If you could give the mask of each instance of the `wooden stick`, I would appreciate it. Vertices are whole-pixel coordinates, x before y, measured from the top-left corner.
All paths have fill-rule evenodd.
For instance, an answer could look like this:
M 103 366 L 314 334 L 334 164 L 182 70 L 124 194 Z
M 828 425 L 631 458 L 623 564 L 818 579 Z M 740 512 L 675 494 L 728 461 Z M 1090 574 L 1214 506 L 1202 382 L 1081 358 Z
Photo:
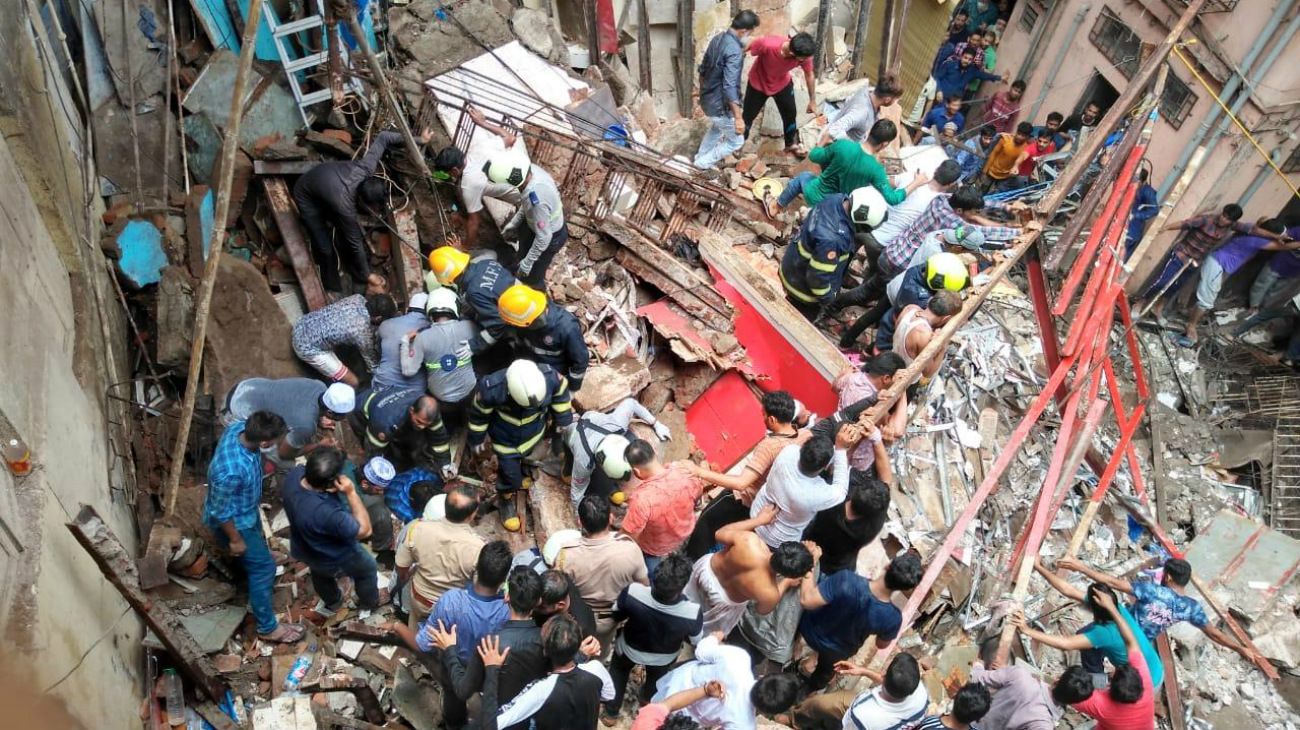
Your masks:
M 260 19 L 262 0 L 250 0 L 247 19 L 231 99 L 230 121 L 225 131 L 220 168 L 221 174 L 216 201 L 214 227 L 196 304 L 195 322 L 187 380 L 176 437 L 172 451 L 168 479 L 164 489 L 166 517 L 174 513 L 198 389 L 202 386 L 200 376 L 211 302 L 229 218 L 230 196 L 243 112 L 243 102 L 254 56 L 255 39 Z

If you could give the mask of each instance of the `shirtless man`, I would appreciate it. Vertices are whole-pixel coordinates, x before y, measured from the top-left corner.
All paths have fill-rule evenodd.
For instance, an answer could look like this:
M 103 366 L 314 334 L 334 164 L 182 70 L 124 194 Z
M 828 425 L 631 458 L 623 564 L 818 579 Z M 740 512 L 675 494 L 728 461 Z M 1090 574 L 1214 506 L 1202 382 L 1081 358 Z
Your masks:
M 685 590 L 686 596 L 704 609 L 704 635 L 717 631 L 727 634 L 738 624 L 744 614 L 749 601 L 754 601 L 756 610 L 760 615 L 769 613 L 776 608 L 785 592 L 798 587 L 803 579 L 811 579 L 812 569 L 821 551 L 813 543 L 784 542 L 774 551 L 752 530 L 775 521 L 777 508 L 769 504 L 756 517 L 725 526 L 716 533 L 716 540 L 723 546 L 720 552 L 703 556 L 696 561 L 690 581 Z
M 903 361 L 910 365 L 933 338 L 936 330 L 940 329 L 961 310 L 962 302 L 960 295 L 955 292 L 941 290 L 934 295 L 925 309 L 913 304 L 908 305 L 898 314 L 893 341 L 893 351 L 902 357 Z M 945 358 L 939 357 L 931 360 L 922 370 L 921 377 L 926 383 L 939 370 Z

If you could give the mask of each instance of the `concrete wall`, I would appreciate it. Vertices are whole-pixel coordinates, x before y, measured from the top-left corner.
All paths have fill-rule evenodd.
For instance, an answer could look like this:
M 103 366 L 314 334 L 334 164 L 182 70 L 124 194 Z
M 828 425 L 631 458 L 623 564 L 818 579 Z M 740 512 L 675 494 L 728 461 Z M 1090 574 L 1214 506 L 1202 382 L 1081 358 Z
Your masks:
M 137 728 L 141 683 L 140 623 L 63 526 L 83 504 L 94 505 L 123 540 L 135 544 L 129 485 L 109 441 L 104 394 L 107 384 L 123 378 L 108 354 L 125 352 L 121 314 L 115 305 L 100 312 L 95 292 L 111 291 L 97 247 L 100 233 L 96 210 L 86 215 L 85 178 L 94 181 L 94 171 L 81 168 L 83 124 L 75 95 L 52 64 L 56 57 L 28 19 L 25 2 L 0 3 L 0 120 L 0 338 L 0 437 L 19 436 L 33 449 L 37 470 L 21 480 L 0 468 L 0 619 L 6 631 L 0 661 L 11 665 L 38 691 L 49 689 L 85 727 Z
M 1040 124 L 1050 110 L 1070 114 L 1083 100 L 1090 78 L 1095 70 L 1117 90 L 1125 88 L 1128 79 L 1089 41 L 1089 33 L 1106 6 L 1147 43 L 1160 43 L 1180 9 L 1177 4 L 1150 0 L 1061 0 L 1059 9 L 1042 42 L 1040 55 L 1027 71 L 1026 115 L 1041 97 L 1038 115 L 1029 121 Z M 1293 59 L 1300 58 L 1300 34 L 1292 38 L 1239 115 L 1267 151 L 1279 150 L 1282 160 L 1300 143 L 1300 107 L 1293 102 L 1300 97 L 1300 77 L 1295 72 Z M 1230 128 L 1201 167 L 1189 189 L 1172 212 L 1173 220 L 1240 200 L 1266 163 L 1236 126 Z M 1204 39 L 1196 53 L 1207 54 L 1212 44 L 1230 56 L 1227 60 L 1237 66 L 1280 1 L 1295 6 L 1295 0 L 1242 0 L 1233 12 L 1202 14 L 1193 34 Z M 1189 85 L 1198 98 L 1189 115 L 1177 129 L 1163 118 L 1158 124 L 1147 155 L 1154 169 L 1153 182 L 1159 187 L 1216 103 L 1179 60 L 1171 58 L 1171 73 Z M 1244 207 L 1249 218 L 1277 215 L 1292 195 L 1282 180 L 1270 174 Z M 1026 57 L 1031 34 L 1019 26 L 1025 3 L 1021 3 L 1012 14 L 998 65 L 1016 69 Z M 1206 67 L 1197 69 L 1217 91 L 1224 79 L 1214 79 Z M 1050 79 L 1053 63 L 1061 52 L 1064 60 L 1054 79 Z M 1082 10 L 1084 17 L 1073 34 L 1074 18 Z M 1300 184 L 1300 175 L 1290 174 L 1291 185 Z M 1169 244 L 1173 234 L 1166 234 L 1160 243 Z M 1286 16 L 1287 21 L 1298 11 L 1292 8 Z M 1206 66 L 1217 65 L 1211 58 Z

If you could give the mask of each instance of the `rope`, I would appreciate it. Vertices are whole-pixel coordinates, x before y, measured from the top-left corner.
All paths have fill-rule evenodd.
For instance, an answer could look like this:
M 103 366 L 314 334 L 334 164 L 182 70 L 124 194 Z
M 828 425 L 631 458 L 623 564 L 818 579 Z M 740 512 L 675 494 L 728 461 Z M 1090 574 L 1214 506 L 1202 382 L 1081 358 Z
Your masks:
M 1300 198 L 1300 191 L 1288 179 L 1286 175 L 1261 146 L 1255 137 L 1251 132 L 1233 112 L 1185 56 L 1176 44 L 1171 51 L 1182 62 L 1197 81 L 1215 101 L 1228 117 L 1235 124 L 1264 160 L 1291 192 L 1294 197 Z

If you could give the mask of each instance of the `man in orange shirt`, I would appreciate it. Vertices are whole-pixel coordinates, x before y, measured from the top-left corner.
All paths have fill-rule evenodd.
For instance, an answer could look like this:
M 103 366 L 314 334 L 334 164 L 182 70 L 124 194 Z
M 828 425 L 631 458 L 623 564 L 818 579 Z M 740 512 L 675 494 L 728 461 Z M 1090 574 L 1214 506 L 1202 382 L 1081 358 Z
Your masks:
M 985 191 L 1005 189 L 1016 173 L 1016 168 L 1032 134 L 1032 126 L 1027 122 L 1020 122 L 1014 134 L 1004 133 L 999 134 L 998 139 L 988 154 L 983 171 L 981 186 Z
M 629 490 L 628 509 L 621 526 L 622 532 L 634 539 L 644 554 L 647 568 L 651 578 L 660 561 L 680 547 L 694 529 L 696 520 L 695 506 L 705 489 L 705 483 L 694 475 L 685 462 L 677 462 L 665 466 L 658 459 L 651 444 L 639 439 L 633 439 L 624 453 L 637 481 L 636 486 Z

